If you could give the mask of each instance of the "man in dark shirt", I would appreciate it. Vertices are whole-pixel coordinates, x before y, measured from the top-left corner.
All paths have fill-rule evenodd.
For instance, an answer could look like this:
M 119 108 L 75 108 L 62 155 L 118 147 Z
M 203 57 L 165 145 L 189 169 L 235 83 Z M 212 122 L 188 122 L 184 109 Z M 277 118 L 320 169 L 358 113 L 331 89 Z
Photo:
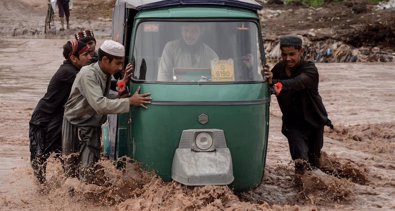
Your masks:
M 51 79 L 44 97 L 40 99 L 32 115 L 29 125 L 29 132 L 31 159 L 31 162 L 34 173 L 40 183 L 45 183 L 46 162 L 51 152 L 53 152 L 60 155 L 62 143 L 61 140 L 61 132 L 64 109 L 64 105 L 66 102 L 70 93 L 72 85 L 77 74 L 81 68 L 89 63 L 91 59 L 89 48 L 85 43 L 73 40 L 67 42 L 63 47 L 63 56 L 66 59 Z
M 320 156 L 323 145 L 323 131 L 325 125 L 333 127 L 329 119 L 321 98 L 318 91 L 319 76 L 317 68 L 313 62 L 303 61 L 304 50 L 302 46 L 302 40 L 296 36 L 285 36 L 280 38 L 280 45 L 282 60 L 274 66 L 270 73 L 268 66 L 264 68 L 263 73 L 268 80 L 268 83 L 273 86 L 283 117 L 282 133 L 287 137 L 291 156 L 295 163 L 295 172 L 298 174 L 303 174 L 305 170 L 320 167 Z

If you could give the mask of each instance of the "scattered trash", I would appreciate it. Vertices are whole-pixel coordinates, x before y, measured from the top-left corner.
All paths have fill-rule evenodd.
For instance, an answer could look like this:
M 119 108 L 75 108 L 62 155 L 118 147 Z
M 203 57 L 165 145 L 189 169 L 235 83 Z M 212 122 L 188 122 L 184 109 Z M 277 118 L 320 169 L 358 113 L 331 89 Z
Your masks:
M 377 5 L 377 9 L 379 10 L 390 9 L 395 10 L 395 0 L 390 0 L 387 2 L 381 2 L 381 3 Z
M 305 49 L 305 59 L 311 61 L 319 63 L 340 62 L 340 63 L 347 62 L 393 62 L 395 57 L 394 53 L 390 52 L 384 52 L 381 48 L 377 47 L 364 47 L 356 48 L 346 44 L 340 41 L 331 40 L 312 42 L 307 38 L 303 37 Z M 277 41 L 269 40 L 265 40 L 265 47 L 267 62 L 270 63 L 275 63 L 281 60 L 281 52 L 280 47 Z

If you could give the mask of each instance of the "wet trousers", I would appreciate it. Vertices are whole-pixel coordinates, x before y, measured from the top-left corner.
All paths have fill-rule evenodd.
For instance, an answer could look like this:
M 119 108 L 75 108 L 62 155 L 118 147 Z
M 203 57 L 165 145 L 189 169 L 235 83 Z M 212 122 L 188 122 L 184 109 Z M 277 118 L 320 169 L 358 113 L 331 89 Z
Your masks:
M 46 171 L 47 161 L 51 153 L 55 153 L 55 157 L 59 159 L 62 162 L 61 156 L 60 155 L 62 150 L 61 143 L 61 120 L 55 117 L 50 121 L 46 123 L 35 124 L 31 122 L 29 125 L 30 155 L 31 164 L 33 171 L 34 175 L 37 179 L 39 183 L 46 183 Z
M 310 125 L 306 123 L 291 123 L 283 122 L 282 133 L 286 136 L 288 140 L 290 153 L 293 160 L 298 160 L 306 161 L 307 165 L 313 167 L 320 168 L 320 160 L 321 150 L 323 146 L 323 134 L 324 126 L 319 128 L 315 128 Z M 306 164 L 296 164 L 295 168 L 306 168 Z
M 76 177 L 78 176 L 80 180 L 88 183 L 92 183 L 94 179 L 95 175 L 95 164 L 99 161 L 100 157 L 100 147 L 101 127 L 95 127 L 77 126 L 73 125 L 64 118 L 63 125 L 63 138 L 62 142 L 64 148 L 63 153 L 65 165 L 66 176 Z
M 63 147 L 62 155 L 64 162 L 65 175 L 68 177 L 77 177 L 78 175 L 78 168 L 80 160 L 79 155 L 80 143 L 78 137 L 78 127 L 75 126 L 71 124 L 68 120 L 64 118 L 63 120 L 62 129 L 62 149 Z

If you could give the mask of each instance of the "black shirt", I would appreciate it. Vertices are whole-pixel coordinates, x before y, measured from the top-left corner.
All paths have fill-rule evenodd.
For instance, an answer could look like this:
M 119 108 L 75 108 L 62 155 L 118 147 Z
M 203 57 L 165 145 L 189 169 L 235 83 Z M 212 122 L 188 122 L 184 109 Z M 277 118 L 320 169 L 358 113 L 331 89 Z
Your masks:
M 325 125 L 332 126 L 318 91 L 319 77 L 318 70 L 313 62 L 306 61 L 302 61 L 300 65 L 295 68 L 291 73 L 291 76 L 287 76 L 285 69 L 285 62 L 280 62 L 273 67 L 273 84 L 280 82 L 283 84 L 282 90 L 277 97 L 278 102 L 283 115 L 283 122 L 293 124 L 307 123 L 316 128 L 322 127 Z
M 61 120 L 63 116 L 64 110 L 64 106 L 70 94 L 71 88 L 79 69 L 73 65 L 69 60 L 65 60 L 51 79 L 49 84 L 47 90 L 46 94 L 41 98 L 36 107 L 31 119 L 30 123 L 37 125 L 41 125 L 47 123 L 52 119 L 56 118 Z

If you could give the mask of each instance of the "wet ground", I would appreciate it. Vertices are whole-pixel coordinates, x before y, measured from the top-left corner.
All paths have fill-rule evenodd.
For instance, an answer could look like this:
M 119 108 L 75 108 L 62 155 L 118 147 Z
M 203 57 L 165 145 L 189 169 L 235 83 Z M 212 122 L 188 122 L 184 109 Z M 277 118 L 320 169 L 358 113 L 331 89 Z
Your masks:
M 335 131 L 326 131 L 323 161 L 323 169 L 327 174 L 309 174 L 303 177 L 301 186 L 295 185 L 292 166 L 286 140 L 280 133 L 280 114 L 275 98 L 272 99 L 269 144 L 264 183 L 255 190 L 244 193 L 234 193 L 226 187 L 187 188 L 176 183 L 163 183 L 157 177 L 142 171 L 137 166 L 129 165 L 125 172 L 118 172 L 109 161 L 104 160 L 105 174 L 109 179 L 104 186 L 85 185 L 76 180 L 64 179 L 59 161 L 50 159 L 48 174 L 49 186 L 41 187 L 35 183 L 29 163 L 28 140 L 28 121 L 37 102 L 44 93 L 50 78 L 62 61 L 61 47 L 66 40 L 60 39 L 0 39 L 0 120 L 0 141 L 2 146 L 0 150 L 0 176 L 1 180 L 0 205 L 2 210 L 109 210 L 158 209 L 166 210 L 175 209 L 204 209 L 208 210 L 227 209 L 261 209 L 308 210 L 316 208 L 323 210 L 341 209 L 346 210 L 395 209 L 395 134 L 394 130 L 395 94 L 395 74 L 394 63 L 346 63 L 318 64 L 320 75 L 320 91 L 335 126 Z

